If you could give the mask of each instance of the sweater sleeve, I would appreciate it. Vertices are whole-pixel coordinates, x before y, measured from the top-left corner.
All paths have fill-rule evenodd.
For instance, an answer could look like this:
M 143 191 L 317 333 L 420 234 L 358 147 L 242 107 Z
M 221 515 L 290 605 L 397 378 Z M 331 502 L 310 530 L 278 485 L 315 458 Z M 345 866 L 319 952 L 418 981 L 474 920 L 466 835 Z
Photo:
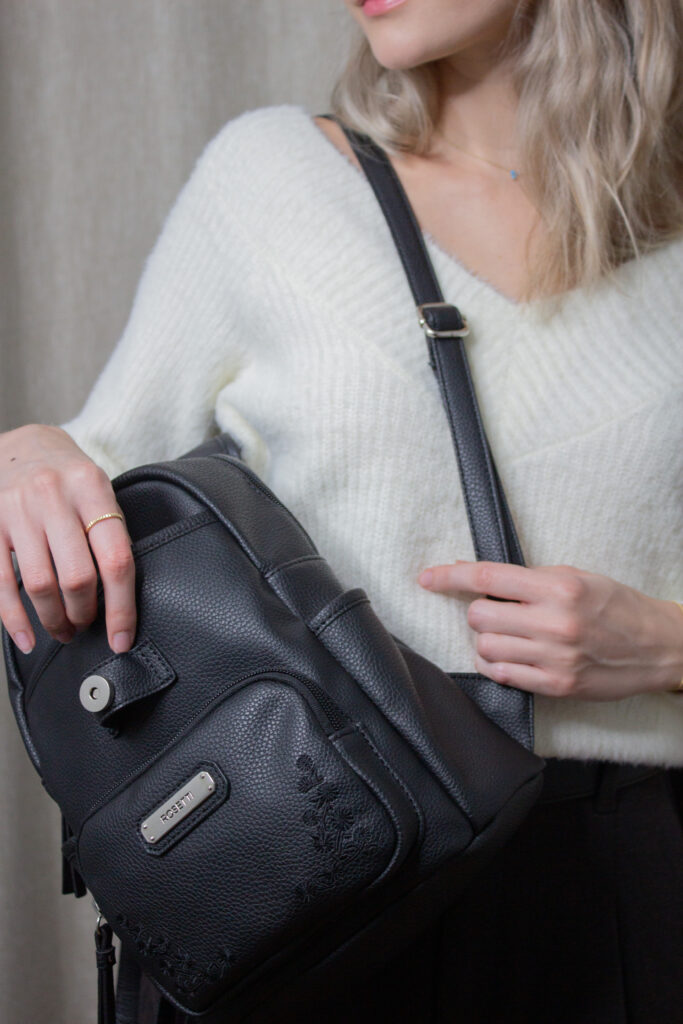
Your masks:
M 238 187 L 230 205 L 221 200 L 215 185 L 216 139 L 206 147 L 166 218 L 160 234 L 144 266 L 127 324 L 78 415 L 59 426 L 111 477 L 139 464 L 178 457 L 218 431 L 213 416 L 218 393 L 238 375 L 244 364 L 244 314 L 239 305 L 245 274 L 258 272 L 258 259 L 249 249 L 248 237 L 231 216 L 231 206 L 239 207 Z M 239 440 L 246 462 L 257 463 L 262 456 L 260 435 L 237 412 L 227 409 L 221 425 Z M 222 129 L 221 150 L 226 149 L 226 129 Z

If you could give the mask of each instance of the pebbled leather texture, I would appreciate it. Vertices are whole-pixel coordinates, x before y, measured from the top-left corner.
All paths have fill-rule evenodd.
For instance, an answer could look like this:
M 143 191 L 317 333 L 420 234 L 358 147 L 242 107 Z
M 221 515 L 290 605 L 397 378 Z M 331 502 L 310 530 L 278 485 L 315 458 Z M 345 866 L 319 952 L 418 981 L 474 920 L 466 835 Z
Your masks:
M 13 705 L 47 790 L 58 801 L 66 821 L 65 856 L 75 877 L 82 877 L 122 942 L 170 1003 L 207 1021 L 224 1012 L 239 1020 L 268 1000 L 281 1000 L 295 979 L 332 977 L 363 942 L 379 942 L 386 955 L 413 932 L 410 922 L 435 916 L 460 889 L 473 861 L 485 860 L 533 804 L 542 783 L 542 762 L 490 721 L 450 676 L 386 631 L 362 588 L 344 589 L 299 523 L 243 462 L 214 448 L 213 453 L 137 467 L 112 481 L 120 508 L 140 510 L 165 488 L 164 527 L 153 516 L 147 536 L 141 514 L 131 535 L 136 562 L 137 636 L 130 653 L 111 655 L 101 599 L 96 622 L 64 646 L 44 633 L 22 588 L 22 598 L 38 637 L 35 653 L 18 661 L 9 636 L 2 635 Z M 141 823 L 200 770 L 208 770 L 220 785 L 152 850 L 141 837 Z M 112 709 L 114 730 L 83 709 L 77 696 L 82 678 L 97 669 L 112 679 L 120 704 Z

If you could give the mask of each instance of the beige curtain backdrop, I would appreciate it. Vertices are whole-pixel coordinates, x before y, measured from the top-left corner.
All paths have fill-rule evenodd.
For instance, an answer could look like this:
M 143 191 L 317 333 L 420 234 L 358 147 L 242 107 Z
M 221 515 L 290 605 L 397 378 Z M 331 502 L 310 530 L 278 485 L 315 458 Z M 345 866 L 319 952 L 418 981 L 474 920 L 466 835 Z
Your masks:
M 0 0 L 0 432 L 28 423 L 61 423 L 76 414 L 124 327 L 144 261 L 159 232 L 164 217 L 206 142 L 230 119 L 245 110 L 276 103 L 299 103 L 314 114 L 328 109 L 329 90 L 344 54 L 351 21 L 341 0 Z M 95 1024 L 94 914 L 89 900 L 60 896 L 59 817 L 24 752 L 7 699 L 3 665 L 0 726 L 0 1024 Z

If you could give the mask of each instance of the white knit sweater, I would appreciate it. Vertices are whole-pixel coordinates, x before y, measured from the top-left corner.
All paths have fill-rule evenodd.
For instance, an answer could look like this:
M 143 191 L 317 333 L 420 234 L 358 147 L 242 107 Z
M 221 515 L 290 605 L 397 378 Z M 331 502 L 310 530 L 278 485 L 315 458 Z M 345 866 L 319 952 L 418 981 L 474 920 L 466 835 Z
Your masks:
M 363 586 L 387 629 L 448 671 L 474 671 L 475 634 L 466 621 L 468 600 L 424 591 L 415 580 L 424 566 L 474 558 L 451 438 L 406 279 L 375 197 L 364 177 L 323 135 L 302 106 L 282 105 L 251 110 L 227 123 L 206 148 L 172 209 L 146 265 L 128 324 L 80 414 L 62 426 L 111 477 L 134 465 L 178 456 L 218 430 L 228 431 L 242 444 L 246 460 L 302 522 L 345 586 Z M 551 320 L 539 317 L 540 303 L 515 304 L 426 238 L 446 299 L 459 305 L 473 329 L 466 346 L 486 429 L 528 565 L 569 564 L 612 577 L 656 598 L 683 600 L 683 467 L 682 240 L 623 267 L 594 293 L 575 289 Z M 536 751 L 545 756 L 597 758 L 668 765 L 683 764 L 683 696 L 656 693 L 606 703 L 536 697 Z

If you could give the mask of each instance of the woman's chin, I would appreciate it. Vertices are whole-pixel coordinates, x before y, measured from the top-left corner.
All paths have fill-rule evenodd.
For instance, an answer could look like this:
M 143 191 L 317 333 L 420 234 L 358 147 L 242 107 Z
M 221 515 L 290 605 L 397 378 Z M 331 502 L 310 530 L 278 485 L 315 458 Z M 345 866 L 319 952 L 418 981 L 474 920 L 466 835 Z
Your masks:
M 380 65 L 388 70 L 408 70 L 418 67 L 444 55 L 432 52 L 429 48 L 416 46 L 415 41 L 405 37 L 397 40 L 368 40 L 375 58 Z

